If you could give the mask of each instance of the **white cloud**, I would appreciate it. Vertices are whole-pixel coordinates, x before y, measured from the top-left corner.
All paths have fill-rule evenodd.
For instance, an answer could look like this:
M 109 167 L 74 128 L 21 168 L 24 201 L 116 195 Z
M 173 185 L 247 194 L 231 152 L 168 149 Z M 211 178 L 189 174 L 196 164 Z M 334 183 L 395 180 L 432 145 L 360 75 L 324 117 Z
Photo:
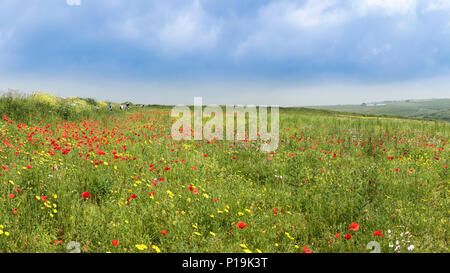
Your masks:
M 428 4 L 425 10 L 426 11 L 446 11 L 450 10 L 450 0 L 428 0 L 427 3 Z
M 80 6 L 81 4 L 81 0 L 66 0 L 67 5 L 72 6 Z
M 340 24 L 347 19 L 347 15 L 344 9 L 339 8 L 337 5 L 337 1 L 333 0 L 325 0 L 319 1 L 313 0 L 309 0 L 302 6 L 298 6 L 296 2 L 288 1 L 281 2 L 276 1 L 263 8 L 260 13 L 260 18 L 265 21 L 282 23 L 292 27 L 301 28 L 308 28 L 317 27 Z
M 177 6 L 166 3 L 153 6 L 147 10 L 143 11 L 130 11 L 122 17 L 106 23 L 107 27 L 106 32 L 117 31 L 120 37 L 126 40 L 132 40 L 136 43 L 162 52 L 179 53 L 189 52 L 197 50 L 205 50 L 213 48 L 216 44 L 219 37 L 222 25 L 221 20 L 209 15 L 203 8 L 199 0 L 194 0 Z
M 359 0 L 360 6 L 360 10 L 364 15 L 372 10 L 380 10 L 389 15 L 394 15 L 398 14 L 402 15 L 409 14 L 415 14 L 417 4 L 416 0 L 365 0 L 361 1 Z
M 183 51 L 188 51 L 200 48 L 210 48 L 214 46 L 218 38 L 220 30 L 220 23 L 216 22 L 211 22 L 212 20 L 204 11 L 201 6 L 199 1 L 196 0 L 188 9 L 178 12 L 174 17 L 169 19 L 163 27 L 158 32 L 158 36 L 163 45 L 171 50 L 175 49 Z

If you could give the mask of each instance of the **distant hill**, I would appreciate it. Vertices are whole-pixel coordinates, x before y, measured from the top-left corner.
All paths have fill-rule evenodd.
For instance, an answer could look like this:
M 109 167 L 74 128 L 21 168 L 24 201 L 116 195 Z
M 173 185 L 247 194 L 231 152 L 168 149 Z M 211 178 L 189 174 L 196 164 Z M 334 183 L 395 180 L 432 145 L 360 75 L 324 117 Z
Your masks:
M 436 119 L 450 122 L 450 99 L 428 99 L 426 100 L 415 100 L 393 101 L 374 102 L 370 103 L 369 102 L 358 105 L 341 105 L 319 106 L 311 106 L 307 108 L 330 110 L 372 115 L 383 115 L 413 118 Z

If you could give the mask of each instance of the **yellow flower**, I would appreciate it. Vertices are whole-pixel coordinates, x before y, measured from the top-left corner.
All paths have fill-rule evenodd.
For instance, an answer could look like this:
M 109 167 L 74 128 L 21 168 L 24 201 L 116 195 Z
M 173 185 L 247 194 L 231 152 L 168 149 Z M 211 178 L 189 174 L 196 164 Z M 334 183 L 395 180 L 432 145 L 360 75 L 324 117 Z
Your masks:
M 9 236 L 10 235 L 9 232 L 5 232 L 5 234 L 4 232 L 5 236 Z
M 252 251 L 248 249 L 244 249 L 244 252 L 247 253 L 252 253 Z
M 200 236 L 201 236 L 201 233 L 197 232 L 194 232 L 195 235 Z
M 140 250 L 146 250 L 147 248 L 148 247 L 144 244 L 138 244 L 134 246 L 136 246 L 136 248 L 138 248 Z
M 152 247 L 157 253 L 161 253 L 161 251 L 158 246 L 154 245 L 152 245 Z
M 211 232 L 209 233 L 213 236 L 215 236 L 217 235 L 213 232 Z

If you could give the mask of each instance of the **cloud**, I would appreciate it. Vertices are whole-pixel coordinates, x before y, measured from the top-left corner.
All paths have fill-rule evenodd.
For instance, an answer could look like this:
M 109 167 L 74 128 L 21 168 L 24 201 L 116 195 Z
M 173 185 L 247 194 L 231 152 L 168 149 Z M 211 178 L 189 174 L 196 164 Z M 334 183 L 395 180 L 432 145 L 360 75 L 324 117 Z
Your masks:
M 320 1 L 308 0 L 304 5 L 300 5 L 296 2 L 288 1 L 279 1 L 272 2 L 260 10 L 260 19 L 268 23 L 281 23 L 288 27 L 291 27 L 303 29 L 333 25 L 339 24 L 343 22 L 347 19 L 347 15 L 344 9 L 339 8 L 337 1 L 331 0 L 324 0 Z
M 359 0 L 360 5 L 360 10 L 365 14 L 371 11 L 381 11 L 389 15 L 396 15 L 414 14 L 416 10 L 416 6 L 417 4 L 416 0 L 362 0 L 364 1 Z
M 81 1 L 82 5 L 75 8 L 67 5 L 66 1 L 1 0 L 0 5 L 0 72 L 11 71 L 18 73 L 43 74 L 83 73 L 111 77 L 117 76 L 143 78 L 213 77 L 222 78 L 232 77 L 252 79 L 270 78 L 275 79 L 287 78 L 319 80 L 327 75 L 381 81 L 435 75 L 449 70 L 450 47 L 449 22 L 450 1 L 432 0 L 284 0 L 249 1 L 232 0 L 226 1 L 178 0 L 169 1 L 141 0 L 128 1 L 112 0 Z
M 81 4 L 81 0 L 66 0 L 67 5 L 72 6 L 80 6 Z
M 450 1 L 448 0 L 429 0 L 428 2 L 427 0 L 427 5 L 425 9 L 425 11 L 429 12 L 434 11 L 449 11 L 450 9 Z
M 119 35 L 124 39 L 129 39 L 138 44 L 142 44 L 146 46 L 150 49 L 165 53 L 171 53 L 178 54 L 201 50 L 206 50 L 214 48 L 219 37 L 222 23 L 220 19 L 209 15 L 203 8 L 202 3 L 198 0 L 159 4 L 150 4 L 151 8 L 144 9 L 144 12 L 137 10 L 130 10 L 126 11 L 126 16 L 123 16 L 116 21 L 109 21 L 109 32 L 114 29 L 119 30 Z

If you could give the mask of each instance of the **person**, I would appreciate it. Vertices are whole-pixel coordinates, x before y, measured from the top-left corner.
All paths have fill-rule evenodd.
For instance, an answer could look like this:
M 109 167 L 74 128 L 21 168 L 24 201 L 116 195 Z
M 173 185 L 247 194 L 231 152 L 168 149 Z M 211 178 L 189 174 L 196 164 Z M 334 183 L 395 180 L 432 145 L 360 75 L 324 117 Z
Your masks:
M 123 111 L 123 107 L 124 108 L 122 103 L 120 106 L 120 110 Z
M 113 107 L 113 105 L 111 103 L 109 106 L 110 111 L 112 111 Z
M 129 103 L 126 103 L 126 109 L 129 109 Z

